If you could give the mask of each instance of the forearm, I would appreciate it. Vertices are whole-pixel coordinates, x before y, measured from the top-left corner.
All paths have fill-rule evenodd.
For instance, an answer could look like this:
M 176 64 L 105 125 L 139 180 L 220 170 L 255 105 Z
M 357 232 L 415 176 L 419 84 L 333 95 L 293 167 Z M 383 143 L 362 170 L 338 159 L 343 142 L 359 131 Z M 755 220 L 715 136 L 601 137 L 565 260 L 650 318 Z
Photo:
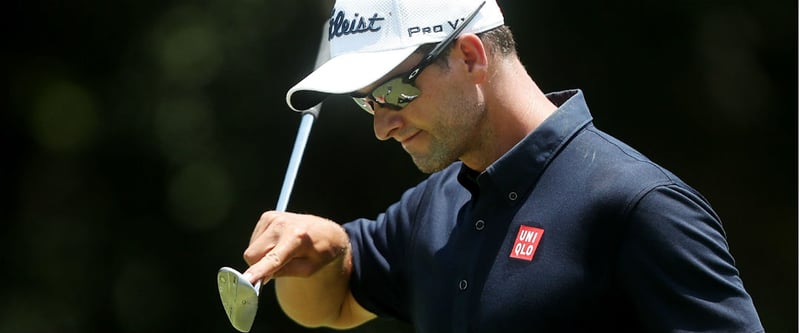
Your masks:
M 311 327 L 317 327 L 324 326 L 340 328 L 355 325 L 344 325 L 342 318 L 344 309 L 349 295 L 349 289 L 348 285 L 350 273 L 350 251 L 348 246 L 344 253 L 309 277 L 283 277 L 275 279 L 275 285 L 277 298 L 282 309 L 291 319 L 304 326 Z
M 244 254 L 244 259 L 251 266 L 245 273 L 252 282 L 275 278 L 275 285 L 278 302 L 286 314 L 301 325 L 312 327 L 326 326 L 336 328 L 354 327 L 376 316 L 359 305 L 349 291 L 349 281 L 352 268 L 352 258 L 349 236 L 343 227 L 332 221 L 311 215 L 272 211 L 262 214 L 254 232 L 249 245 Z

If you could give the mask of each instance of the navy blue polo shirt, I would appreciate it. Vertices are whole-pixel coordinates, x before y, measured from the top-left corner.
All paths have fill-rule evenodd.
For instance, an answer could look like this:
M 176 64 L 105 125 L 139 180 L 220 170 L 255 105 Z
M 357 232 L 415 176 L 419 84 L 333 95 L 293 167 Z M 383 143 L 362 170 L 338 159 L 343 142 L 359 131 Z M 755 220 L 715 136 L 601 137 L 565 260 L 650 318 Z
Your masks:
M 374 220 L 360 219 L 344 225 L 352 243 L 353 267 L 350 287 L 358 303 L 375 314 L 410 322 L 419 333 L 468 332 L 682 332 L 687 331 L 762 332 L 758 315 L 734 265 L 719 218 L 698 192 L 630 147 L 595 128 L 581 91 L 573 90 L 547 95 L 559 108 L 546 121 L 482 173 L 474 172 L 457 162 L 404 193 L 401 199 Z

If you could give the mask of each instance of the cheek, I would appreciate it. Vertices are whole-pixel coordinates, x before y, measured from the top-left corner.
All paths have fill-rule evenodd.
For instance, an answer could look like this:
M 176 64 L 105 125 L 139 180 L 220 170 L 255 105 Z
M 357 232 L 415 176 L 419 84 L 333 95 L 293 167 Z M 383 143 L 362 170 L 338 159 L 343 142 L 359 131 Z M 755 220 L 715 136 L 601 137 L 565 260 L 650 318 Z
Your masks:
M 417 86 L 422 93 L 413 103 L 417 104 L 407 115 L 410 120 L 417 122 L 424 128 L 424 124 L 431 126 L 431 130 L 439 130 L 443 127 L 450 127 L 464 121 L 461 117 L 476 103 L 476 85 L 468 84 L 465 78 L 456 77 L 455 72 L 451 70 L 443 70 L 436 65 L 432 65 L 419 77 Z
M 434 72 L 442 75 L 431 75 L 418 85 L 419 88 L 422 93 L 418 99 L 422 99 L 424 105 L 426 109 L 432 108 L 439 109 L 445 109 L 442 111 L 446 111 L 448 105 L 453 98 L 454 88 L 455 88 L 451 78 L 447 74 L 446 72 Z

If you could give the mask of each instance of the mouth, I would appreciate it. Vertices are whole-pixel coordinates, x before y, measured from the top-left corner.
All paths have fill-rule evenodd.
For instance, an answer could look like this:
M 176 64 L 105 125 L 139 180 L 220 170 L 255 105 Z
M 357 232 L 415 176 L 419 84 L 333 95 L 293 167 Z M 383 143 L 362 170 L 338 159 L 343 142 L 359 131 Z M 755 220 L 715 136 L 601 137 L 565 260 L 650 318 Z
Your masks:
M 405 149 L 407 150 L 408 146 L 418 135 L 421 131 L 417 131 L 406 137 L 399 139 L 398 140 Z

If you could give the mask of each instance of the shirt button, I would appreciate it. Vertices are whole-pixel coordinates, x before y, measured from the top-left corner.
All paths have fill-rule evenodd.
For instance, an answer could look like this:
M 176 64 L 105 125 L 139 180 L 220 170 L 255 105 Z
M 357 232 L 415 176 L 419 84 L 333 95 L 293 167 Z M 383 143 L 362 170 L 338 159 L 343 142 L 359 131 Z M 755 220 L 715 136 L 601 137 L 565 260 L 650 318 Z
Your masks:
M 477 220 L 474 225 L 475 229 L 479 231 L 483 230 L 485 226 L 485 222 L 482 220 Z
M 513 201 L 518 199 L 518 195 L 517 193 L 512 191 L 508 194 L 508 198 Z
M 463 280 L 459 281 L 459 286 L 458 284 L 459 289 L 463 291 L 467 289 L 468 285 L 467 281 L 466 280 Z

